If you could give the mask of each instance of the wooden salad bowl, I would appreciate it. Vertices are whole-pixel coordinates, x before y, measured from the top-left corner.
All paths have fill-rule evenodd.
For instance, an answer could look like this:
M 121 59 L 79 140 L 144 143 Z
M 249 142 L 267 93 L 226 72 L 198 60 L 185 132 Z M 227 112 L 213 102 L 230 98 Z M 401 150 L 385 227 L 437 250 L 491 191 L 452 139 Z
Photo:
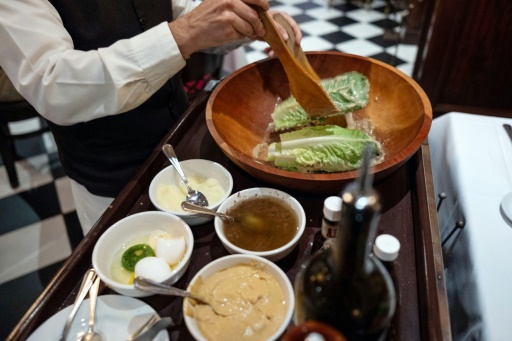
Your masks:
M 283 170 L 270 165 L 264 158 L 254 155 L 255 146 L 265 142 L 269 125 L 272 121 L 271 114 L 279 100 L 290 97 L 290 90 L 285 72 L 278 58 L 272 58 L 253 63 L 234 72 L 224 79 L 214 90 L 208 101 L 206 109 L 206 119 L 208 128 L 214 140 L 225 154 L 237 165 L 251 175 L 271 185 L 305 193 L 320 194 L 335 194 L 340 192 L 345 184 L 356 178 L 358 174 L 357 170 L 337 173 L 302 173 Z M 370 119 L 374 126 L 373 135 L 382 145 L 385 153 L 383 161 L 374 166 L 375 182 L 383 179 L 407 161 L 417 150 L 428 135 L 432 121 L 432 108 L 427 96 L 415 81 L 394 67 L 370 58 L 336 52 L 307 52 L 307 57 L 311 65 L 321 78 L 330 78 L 349 71 L 357 71 L 368 77 L 370 84 L 369 102 L 366 107 L 353 113 L 354 120 Z M 325 122 L 335 124 L 336 120 Z

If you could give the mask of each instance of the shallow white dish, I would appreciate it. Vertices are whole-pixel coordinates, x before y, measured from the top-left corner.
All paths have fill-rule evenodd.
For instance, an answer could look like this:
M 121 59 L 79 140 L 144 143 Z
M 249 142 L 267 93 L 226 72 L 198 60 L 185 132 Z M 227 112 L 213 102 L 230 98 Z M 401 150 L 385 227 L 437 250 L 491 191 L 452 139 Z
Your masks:
M 103 336 L 103 341 L 124 341 L 153 315 L 157 314 L 155 310 L 144 302 L 134 298 L 117 295 L 104 295 L 98 297 L 97 305 L 96 328 Z M 34 331 L 26 341 L 55 341 L 59 340 L 67 317 L 72 307 L 68 306 L 57 313 L 50 318 Z M 89 318 L 89 299 L 86 299 L 80 307 L 71 325 L 70 331 L 66 340 L 79 340 L 87 330 L 87 325 Z M 169 341 L 167 330 L 163 330 L 156 336 L 155 341 Z
M 282 289 L 285 296 L 286 311 L 282 324 L 268 340 L 278 340 L 281 335 L 285 332 L 291 321 L 293 315 L 295 304 L 295 298 L 292 284 L 284 271 L 274 263 L 262 257 L 252 255 L 236 254 L 222 257 L 211 262 L 198 271 L 186 289 L 190 290 L 192 284 L 196 282 L 200 277 L 205 279 L 219 271 L 226 269 L 239 264 L 250 264 L 254 266 L 263 266 L 266 272 L 272 275 Z M 186 326 L 194 338 L 199 341 L 206 341 L 197 324 L 195 318 L 188 316 L 185 312 L 189 303 L 184 298 L 183 303 L 183 314 Z
M 180 165 L 186 177 L 196 176 L 200 177 L 216 179 L 224 190 L 225 193 L 221 200 L 214 202 L 209 202 L 208 208 L 216 210 L 223 201 L 231 194 L 233 186 L 233 180 L 231 174 L 221 165 L 213 161 L 202 159 L 192 159 L 188 160 L 180 161 Z M 176 211 L 165 208 L 157 201 L 157 189 L 159 184 L 166 184 L 171 185 L 176 184 L 178 187 L 183 181 L 172 165 L 161 170 L 153 179 L 149 188 L 149 197 L 154 206 L 159 210 L 177 215 L 191 226 L 201 225 L 210 221 L 215 217 L 208 215 L 199 215 L 194 213 L 182 211 Z M 186 200 L 184 195 L 183 200 Z
M 142 236 L 148 236 L 154 230 L 162 230 L 168 233 L 172 236 L 184 236 L 186 241 L 186 250 L 182 260 L 171 272 L 169 277 L 162 282 L 170 285 L 174 283 L 184 274 L 188 267 L 194 246 L 194 238 L 190 227 L 180 218 L 170 213 L 158 211 L 147 211 L 128 216 L 120 220 L 108 228 L 101 236 L 94 247 L 92 257 L 92 264 L 98 275 L 104 283 L 119 294 L 135 297 L 151 296 L 153 294 L 136 289 L 133 284 L 126 284 L 115 281 L 112 277 L 112 267 L 115 258 L 121 250 L 125 250 L 134 240 Z
M 235 245 L 228 240 L 224 233 L 222 220 L 216 216 L 214 222 L 216 233 L 224 246 L 230 253 L 234 254 L 239 253 L 260 256 L 272 261 L 277 261 L 285 257 L 294 249 L 305 230 L 306 220 L 305 211 L 299 202 L 292 196 L 280 190 L 269 188 L 259 187 L 257 188 L 249 188 L 233 194 L 226 199 L 218 208 L 218 212 L 226 213 L 228 209 L 241 200 L 262 196 L 269 196 L 280 199 L 293 209 L 297 216 L 298 222 L 297 230 L 295 236 L 286 244 L 276 249 L 267 251 L 252 251 L 241 248 Z

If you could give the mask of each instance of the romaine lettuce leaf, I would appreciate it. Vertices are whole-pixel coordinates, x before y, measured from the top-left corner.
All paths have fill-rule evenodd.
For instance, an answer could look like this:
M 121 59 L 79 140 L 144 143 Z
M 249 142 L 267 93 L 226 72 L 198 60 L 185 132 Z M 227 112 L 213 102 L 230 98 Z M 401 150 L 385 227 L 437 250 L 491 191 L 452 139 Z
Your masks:
M 339 114 L 343 114 L 361 109 L 367 105 L 369 93 L 369 81 L 364 75 L 355 71 L 351 71 L 329 79 L 322 80 L 322 85 L 339 110 Z M 295 127 L 306 126 L 323 118 L 311 118 L 298 103 L 295 98 L 291 96 L 276 106 L 275 110 L 272 114 L 275 132 Z
M 373 150 L 376 156 L 381 153 L 381 148 L 380 144 L 364 132 L 356 129 L 350 129 L 344 128 L 334 125 L 328 125 L 324 126 L 316 126 L 306 127 L 296 131 L 280 134 L 280 142 L 270 144 L 268 148 L 267 160 L 273 162 L 276 167 L 291 171 L 304 172 L 337 172 L 353 170 L 361 166 L 362 155 L 365 145 L 369 143 L 373 144 Z

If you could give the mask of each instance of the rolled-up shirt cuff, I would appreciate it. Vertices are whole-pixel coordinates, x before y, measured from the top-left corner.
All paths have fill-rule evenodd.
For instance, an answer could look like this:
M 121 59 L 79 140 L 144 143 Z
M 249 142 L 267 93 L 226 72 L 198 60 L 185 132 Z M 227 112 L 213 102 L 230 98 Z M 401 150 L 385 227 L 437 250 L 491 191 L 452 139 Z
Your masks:
M 168 26 L 167 21 L 162 23 L 130 39 L 131 40 L 134 51 L 149 84 L 161 85 L 184 67 L 186 63 Z

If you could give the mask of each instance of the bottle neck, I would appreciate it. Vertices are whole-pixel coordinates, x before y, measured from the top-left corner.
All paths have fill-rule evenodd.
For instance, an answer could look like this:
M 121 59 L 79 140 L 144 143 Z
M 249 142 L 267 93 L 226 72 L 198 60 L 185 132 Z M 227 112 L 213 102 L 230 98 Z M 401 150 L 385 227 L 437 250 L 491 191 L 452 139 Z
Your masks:
M 372 241 L 375 235 L 379 218 L 380 204 L 377 193 L 373 189 L 364 194 L 353 190 L 349 187 L 342 195 L 343 201 L 341 216 L 336 238 L 336 247 L 334 251 L 334 258 L 340 270 L 346 274 L 351 274 L 364 272 L 368 271 L 369 264 L 368 260 L 371 250 Z

